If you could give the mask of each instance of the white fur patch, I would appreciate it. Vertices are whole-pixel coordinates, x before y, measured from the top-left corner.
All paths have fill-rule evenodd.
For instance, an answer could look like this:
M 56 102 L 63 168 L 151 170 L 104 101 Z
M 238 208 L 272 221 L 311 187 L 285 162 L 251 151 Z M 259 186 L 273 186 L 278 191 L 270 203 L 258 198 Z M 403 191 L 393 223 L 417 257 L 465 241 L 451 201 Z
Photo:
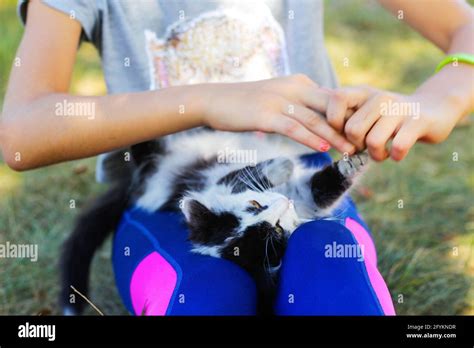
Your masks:
M 213 257 L 220 258 L 221 256 L 221 246 L 213 246 L 195 245 L 191 250 L 192 252 L 204 255 L 208 255 Z

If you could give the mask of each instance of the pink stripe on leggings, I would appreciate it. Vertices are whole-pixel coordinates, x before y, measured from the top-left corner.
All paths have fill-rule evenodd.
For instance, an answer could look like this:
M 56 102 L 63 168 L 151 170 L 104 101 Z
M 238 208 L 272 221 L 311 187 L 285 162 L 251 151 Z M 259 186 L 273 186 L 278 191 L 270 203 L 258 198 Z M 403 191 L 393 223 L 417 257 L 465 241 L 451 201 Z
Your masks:
M 177 281 L 177 274 L 175 270 L 161 255 L 156 252 L 152 252 L 142 260 L 133 273 L 130 286 L 130 292 L 133 307 L 136 315 L 165 315 L 173 294 Z
M 358 244 L 364 246 L 364 261 L 371 285 L 374 290 L 382 308 L 386 316 L 387 315 L 394 315 L 396 314 L 390 294 L 386 284 L 377 268 L 376 250 L 372 240 L 367 231 L 356 221 L 348 217 L 345 221 L 345 225 L 353 234 Z

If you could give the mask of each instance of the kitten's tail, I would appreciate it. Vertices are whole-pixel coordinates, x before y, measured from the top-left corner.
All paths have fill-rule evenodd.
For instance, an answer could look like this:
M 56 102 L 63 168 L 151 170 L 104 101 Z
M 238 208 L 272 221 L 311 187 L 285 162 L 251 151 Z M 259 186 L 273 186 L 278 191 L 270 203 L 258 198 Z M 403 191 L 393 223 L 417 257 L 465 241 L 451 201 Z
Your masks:
M 60 260 L 61 287 L 60 300 L 60 305 L 64 315 L 69 315 L 80 314 L 84 308 L 86 301 L 70 287 L 72 286 L 87 297 L 88 289 L 90 265 L 96 251 L 110 234 L 117 226 L 123 213 L 129 202 L 129 196 L 130 180 L 125 180 L 120 182 L 115 183 L 113 187 L 96 199 L 90 207 L 82 212 L 77 219 L 73 232 L 64 243 Z

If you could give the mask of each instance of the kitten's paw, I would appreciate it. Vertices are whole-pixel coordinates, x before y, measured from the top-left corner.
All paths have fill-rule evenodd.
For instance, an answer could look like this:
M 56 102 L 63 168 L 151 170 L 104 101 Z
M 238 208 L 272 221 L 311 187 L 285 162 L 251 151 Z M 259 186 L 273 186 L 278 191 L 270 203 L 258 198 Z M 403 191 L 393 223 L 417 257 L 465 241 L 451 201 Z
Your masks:
M 273 186 L 277 186 L 287 182 L 290 178 L 293 172 L 294 168 L 294 164 L 290 159 L 283 157 L 278 157 L 273 159 L 267 164 L 263 170 L 266 177 L 271 182 Z
M 346 159 L 340 160 L 337 165 L 340 172 L 342 174 L 346 177 L 352 178 L 353 177 L 362 170 L 362 169 L 369 161 L 369 156 L 366 152 L 362 152 L 351 156 Z
M 369 156 L 367 152 L 361 152 L 349 157 L 358 170 L 359 170 L 369 162 Z

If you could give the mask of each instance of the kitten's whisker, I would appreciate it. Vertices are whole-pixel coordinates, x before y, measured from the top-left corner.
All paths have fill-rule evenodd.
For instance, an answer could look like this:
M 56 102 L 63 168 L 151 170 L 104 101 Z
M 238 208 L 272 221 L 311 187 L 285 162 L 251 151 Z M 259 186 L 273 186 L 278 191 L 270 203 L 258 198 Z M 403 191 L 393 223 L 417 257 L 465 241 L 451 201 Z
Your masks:
M 271 245 L 274 252 L 276 253 L 277 252 L 274 245 L 273 240 L 274 240 L 273 236 L 270 236 Z
M 271 269 L 273 268 L 268 257 L 268 252 L 267 255 L 268 263 L 267 274 L 269 274 L 271 276 L 272 274 L 270 270 Z M 276 250 L 273 243 L 273 236 L 271 235 L 269 235 L 269 237 L 272 247 L 273 250 L 276 254 Z M 274 277 L 269 277 L 270 282 L 274 285 L 275 283 Z
M 266 189 L 264 185 L 263 184 L 262 175 L 261 171 L 257 169 L 256 173 L 255 173 L 251 170 L 248 168 L 246 168 L 246 172 L 250 179 L 254 184 L 254 187 L 260 192 L 264 192 Z
M 269 270 L 270 264 L 268 256 L 268 244 L 269 240 L 268 235 L 265 239 L 265 255 L 263 265 L 265 271 L 267 272 Z
M 248 170 L 245 166 L 242 171 L 240 176 L 239 174 L 239 180 L 245 184 L 246 186 L 251 188 L 252 184 L 248 177 L 247 170 Z
M 262 191 L 266 191 L 267 188 L 265 186 L 265 180 L 263 180 L 263 174 L 261 170 L 258 170 L 256 174 L 258 176 L 255 179 L 256 182 L 262 190 Z
M 243 183 L 249 188 L 254 191 L 258 192 L 262 192 L 249 180 L 248 179 L 248 178 L 243 177 L 239 180 Z
M 253 171 L 247 168 L 247 173 L 249 177 L 249 179 L 253 182 L 256 189 L 260 192 L 264 192 L 264 190 L 261 185 L 259 180 L 260 172 L 258 169 L 255 176 L 255 174 Z
M 239 176 L 240 181 L 242 182 L 248 187 L 253 190 L 257 192 L 263 192 L 261 189 L 254 185 L 258 184 L 257 183 L 253 178 L 252 174 L 249 168 L 245 167 L 244 169 L 243 167 L 243 171 L 241 176 Z

